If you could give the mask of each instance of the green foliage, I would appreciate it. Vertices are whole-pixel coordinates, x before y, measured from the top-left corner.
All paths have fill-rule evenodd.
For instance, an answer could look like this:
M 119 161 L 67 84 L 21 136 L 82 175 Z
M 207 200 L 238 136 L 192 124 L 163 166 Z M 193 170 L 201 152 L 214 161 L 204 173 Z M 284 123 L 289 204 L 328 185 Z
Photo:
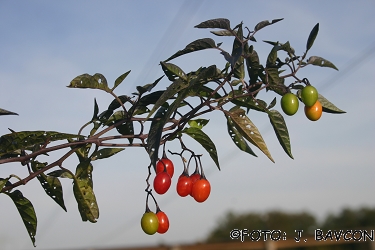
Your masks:
M 155 168 L 157 160 L 161 157 L 159 146 L 163 146 L 163 156 L 168 141 L 179 140 L 182 152 L 177 153 L 184 160 L 187 153 L 196 160 L 197 167 L 201 156 L 185 144 L 185 134 L 194 139 L 193 143 L 200 144 L 220 170 L 219 157 L 219 150 L 210 136 L 210 131 L 202 132 L 208 121 L 203 115 L 212 112 L 222 112 L 226 118 L 227 132 L 238 149 L 253 156 L 257 156 L 250 146 L 254 146 L 275 163 L 261 134 L 250 118 L 254 111 L 268 116 L 270 123 L 281 146 L 289 157 L 293 158 L 288 128 L 283 116 L 277 109 L 277 98 L 273 97 L 271 104 L 257 98 L 259 92 L 266 91 L 271 95 L 282 95 L 294 91 L 300 99 L 300 89 L 308 84 L 308 79 L 299 76 L 299 70 L 306 66 L 313 65 L 337 69 L 335 65 L 321 57 L 311 56 L 307 59 L 307 53 L 313 45 L 318 33 L 319 24 L 313 28 L 307 40 L 306 51 L 298 56 L 289 42 L 264 41 L 272 46 L 266 60 L 260 60 L 254 45 L 256 41 L 254 35 L 259 31 L 284 19 L 278 19 L 262 21 L 256 24 L 253 31 L 241 22 L 232 29 L 229 19 L 220 18 L 205 21 L 195 26 L 196 28 L 217 29 L 210 34 L 231 39 L 231 51 L 226 51 L 210 37 L 194 40 L 159 64 L 164 75 L 150 83 L 136 87 L 136 91 L 130 95 L 114 93 L 130 74 L 130 70 L 120 75 L 110 88 L 105 77 L 99 73 L 92 75 L 86 73 L 75 77 L 67 87 L 72 88 L 103 90 L 112 96 L 113 100 L 101 111 L 95 98 L 94 102 L 93 113 L 88 116 L 89 120 L 74 134 L 51 131 L 24 131 L 7 134 L 0 137 L 0 164 L 18 162 L 27 167 L 29 175 L 23 179 L 10 175 L 6 178 L 0 179 L 0 190 L 12 198 L 18 209 L 33 242 L 35 242 L 36 226 L 36 217 L 31 202 L 24 197 L 20 191 L 13 189 L 35 178 L 39 180 L 46 194 L 65 210 L 62 188 L 59 178 L 70 178 L 73 183 L 73 192 L 83 221 L 96 222 L 99 216 L 99 209 L 94 192 L 93 177 L 94 161 L 111 157 L 121 152 L 126 147 L 144 147 L 150 160 L 146 191 L 148 196 L 151 192 L 149 180 L 151 173 L 151 165 Z M 219 65 L 226 65 L 222 68 L 216 65 L 202 66 L 190 72 L 186 72 L 179 66 L 171 62 L 175 58 L 211 48 L 224 56 Z M 274 221 L 288 224 L 291 216 L 281 213 L 270 213 L 267 221 L 254 215 L 240 219 L 249 222 L 258 229 L 269 228 Z M 48 157 L 48 152 L 70 149 L 57 160 L 51 163 L 39 162 L 37 158 L 41 155 Z M 346 113 L 319 94 L 324 112 L 336 114 Z M 78 156 L 78 162 L 75 172 L 64 167 L 64 161 L 74 153 Z M 292 224 L 291 228 L 304 228 L 316 222 L 309 215 L 303 214 L 299 216 L 303 225 Z M 0 108 L 0 115 L 12 115 L 17 114 Z M 167 82 L 166 86 L 156 89 L 163 81 Z M 12 177 L 19 179 L 16 183 L 9 182 Z M 203 175 L 203 166 L 199 167 Z M 117 134 L 108 135 L 109 131 Z M 266 61 L 264 66 L 260 61 Z

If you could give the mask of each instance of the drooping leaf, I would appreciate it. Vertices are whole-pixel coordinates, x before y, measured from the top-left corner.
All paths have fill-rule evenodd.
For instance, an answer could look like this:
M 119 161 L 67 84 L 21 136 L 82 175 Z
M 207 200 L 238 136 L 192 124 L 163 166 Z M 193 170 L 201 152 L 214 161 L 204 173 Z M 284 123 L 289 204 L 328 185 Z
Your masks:
M 8 178 L 3 179 L 5 178 L 0 178 L 0 193 L 4 187 L 5 186 L 12 183 L 9 182 L 9 179 L 12 177 L 8 177 Z
M 152 164 L 155 169 L 156 165 L 156 162 L 158 158 L 158 154 L 161 138 L 162 133 L 164 126 L 168 121 L 170 117 L 180 105 L 183 100 L 188 96 L 190 89 L 188 88 L 179 92 L 176 98 L 172 104 L 167 108 L 161 106 L 156 114 L 155 113 L 155 118 L 159 118 L 161 119 L 154 120 L 151 124 L 149 133 L 147 141 L 147 151 L 149 155 Z
M 227 125 L 228 133 L 234 143 L 239 149 L 252 155 L 256 157 L 258 157 L 257 156 L 250 147 L 246 141 L 243 137 L 239 132 L 235 126 L 232 120 L 229 116 L 226 116 L 227 120 Z
M 122 106 L 121 105 L 119 101 L 115 98 L 110 104 L 108 107 L 108 110 L 112 110 L 113 111 L 118 108 Z M 124 104 L 131 99 L 129 96 L 125 95 L 120 95 L 122 96 L 118 96 L 118 97 L 120 100 L 122 104 Z
M 311 48 L 317 36 L 319 29 L 319 23 L 317 23 L 313 28 L 310 33 L 307 41 L 306 48 L 306 52 Z
M 194 127 L 188 127 L 190 128 L 185 128 L 182 132 L 188 135 L 194 139 L 203 146 L 209 154 L 217 166 L 220 171 L 220 167 L 218 159 L 217 151 L 215 145 L 207 134 L 204 133 L 201 129 Z
M 280 71 L 276 68 L 270 68 L 266 70 L 268 77 L 269 87 L 266 89 L 272 90 L 281 95 L 285 94 L 286 92 L 286 88 L 287 88 L 284 84 L 284 78 L 281 78 L 280 75 Z
M 205 21 L 193 27 L 198 28 L 218 28 L 223 29 L 230 30 L 230 21 L 227 19 L 223 18 L 219 18 L 217 19 L 213 19 Z
M 243 39 L 243 33 L 242 24 L 240 24 L 238 28 L 237 35 L 234 40 L 232 48 L 232 55 L 233 61 L 231 65 L 234 69 L 234 77 L 239 78 L 237 79 L 242 79 L 245 77 L 244 68 L 244 58 L 242 57 L 243 49 L 242 41 Z
M 18 211 L 27 230 L 30 238 L 35 248 L 35 239 L 37 227 L 37 219 L 35 211 L 33 206 L 31 202 L 25 197 L 23 195 L 19 190 L 16 190 L 10 193 L 6 192 L 5 194 L 7 194 L 13 201 Z
M 338 69 L 334 64 L 327 60 L 321 57 L 316 56 L 312 56 L 307 60 L 307 64 L 309 64 L 317 66 L 333 68 L 333 69 L 338 70 Z
M 159 120 L 154 120 L 151 124 L 148 137 L 147 140 L 147 151 L 149 155 L 151 162 L 155 169 L 156 165 L 156 162 L 158 158 L 158 153 L 163 127 L 165 124 L 166 120 L 167 108 L 163 106 L 161 106 L 155 114 L 154 118 Z
M 216 48 L 215 42 L 213 39 L 209 38 L 202 38 L 204 39 L 199 39 L 194 41 L 189 44 L 182 50 L 180 50 L 164 61 L 167 62 L 182 55 L 197 51 L 206 49 L 215 48 Z
M 35 145 L 43 144 L 47 142 L 76 138 L 83 138 L 83 136 L 76 135 L 63 133 L 52 131 L 22 131 L 20 132 L 12 132 L 14 133 L 4 135 L 0 137 L 0 156 L 22 149 L 26 149 Z
M 0 108 L 0 115 L 18 115 L 18 114 L 7 110 L 3 109 Z
M 74 175 L 69 171 L 63 169 L 60 169 L 53 171 L 47 174 L 49 176 L 58 177 L 63 178 L 74 179 Z
M 106 78 L 101 74 L 97 73 L 92 76 L 88 74 L 83 74 L 73 79 L 67 87 L 72 88 L 82 88 L 99 89 L 108 92 L 110 91 Z
M 174 81 L 179 78 L 183 80 L 183 81 L 187 81 L 187 77 L 186 74 L 181 68 L 174 64 L 165 62 L 160 62 L 160 63 L 165 74 L 168 78 L 170 81 Z
M 201 129 L 210 121 L 206 119 L 196 119 L 194 120 L 189 120 L 188 123 L 190 127 L 194 127 L 200 129 Z
M 122 135 L 134 135 L 134 126 L 132 121 L 128 121 L 116 127 L 116 130 Z M 133 138 L 129 137 L 128 139 L 130 144 L 134 143 L 133 142 Z
M 130 70 L 126 72 L 120 76 L 116 79 L 113 87 L 111 90 L 113 91 L 115 88 L 119 86 L 128 75 L 131 71 L 132 70 Z
M 271 123 L 280 144 L 289 157 L 293 159 L 293 157 L 291 151 L 291 147 L 289 135 L 287 127 L 284 119 L 282 115 L 276 110 L 271 110 L 267 112 Z
M 159 99 L 165 91 L 163 90 L 159 90 L 161 91 L 155 91 L 149 94 L 144 96 L 139 100 L 138 105 L 141 106 L 146 106 L 151 104 L 155 104 Z
M 322 106 L 323 113 L 324 112 L 331 113 L 335 113 L 339 114 L 342 113 L 346 113 L 346 112 L 340 109 L 333 104 L 329 101 L 323 96 L 320 94 L 318 94 L 318 99 Z
M 99 109 L 98 105 L 96 101 L 96 97 L 94 100 L 94 111 L 93 116 L 91 120 L 92 122 L 98 119 L 98 115 Z
M 93 189 L 92 172 L 93 168 L 92 164 L 87 160 L 79 163 L 77 167 L 75 176 L 73 184 L 73 192 L 76 199 L 81 217 L 83 221 L 89 221 L 95 223 L 99 216 L 99 210 L 96 199 Z
M 180 79 L 175 80 L 177 81 L 171 82 L 173 83 L 169 86 L 167 88 L 162 94 L 153 107 L 147 117 L 148 118 L 152 116 L 155 111 L 159 109 L 166 101 L 175 95 L 175 94 L 188 87 L 188 84 Z
M 257 147 L 273 162 L 275 162 L 274 161 L 258 129 L 246 115 L 244 110 L 240 108 L 236 107 L 227 112 L 226 110 L 226 114 L 232 119 L 234 125 L 237 129 L 240 134 L 251 143 Z
M 52 176 L 48 176 L 43 173 L 42 173 L 37 176 L 37 178 L 47 195 L 51 197 L 58 205 L 66 211 L 68 211 L 67 210 L 64 203 L 63 195 L 63 191 L 61 183 L 58 178 Z M 31 164 L 32 171 L 35 172 L 43 168 L 48 164 L 44 163 L 41 163 L 36 161 L 32 161 Z
M 124 148 L 104 148 L 97 151 L 91 156 L 91 160 L 93 161 L 95 160 L 107 158 L 112 156 L 124 150 Z
M 268 109 L 272 109 L 276 104 L 276 96 L 272 101 L 267 108 Z
M 150 92 L 158 83 L 164 76 L 159 77 L 156 81 L 155 79 L 154 83 L 150 83 L 143 86 L 138 86 L 136 87 L 138 91 L 139 94 L 141 95 L 146 92 Z
M 257 24 L 254 28 L 254 31 L 257 31 L 265 27 L 280 21 L 284 19 L 282 18 L 280 19 L 275 19 L 270 22 L 269 21 L 269 20 L 262 21 Z
M 220 30 L 218 31 L 209 31 L 213 34 L 219 36 L 234 36 L 233 32 L 229 30 Z

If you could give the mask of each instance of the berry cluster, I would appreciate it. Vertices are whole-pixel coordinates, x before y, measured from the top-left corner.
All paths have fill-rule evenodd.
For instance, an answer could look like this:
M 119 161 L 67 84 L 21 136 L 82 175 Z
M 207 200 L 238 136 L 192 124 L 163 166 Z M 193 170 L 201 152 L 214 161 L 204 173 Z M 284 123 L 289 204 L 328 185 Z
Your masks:
M 298 94 L 303 103 L 305 104 L 304 111 L 307 118 L 312 121 L 316 121 L 319 120 L 322 114 L 322 106 L 318 98 L 319 97 L 318 92 L 315 87 L 311 86 L 312 85 L 307 85 L 298 92 Z M 281 99 L 281 106 L 284 113 L 290 116 L 294 115 L 297 111 L 299 106 L 299 102 L 298 98 L 295 94 L 291 93 L 286 93 Z
M 185 159 L 181 156 L 184 165 L 184 169 L 182 173 L 179 177 L 176 186 L 176 190 L 179 196 L 183 197 L 190 196 L 194 198 L 198 202 L 204 202 L 209 197 L 211 189 L 210 183 L 205 177 L 200 159 L 200 156 L 192 155 L 189 161 L 188 166 L 189 166 L 191 159 L 194 158 L 196 162 L 196 169 L 190 176 L 185 163 Z M 144 232 L 150 235 L 154 234 L 157 232 L 163 234 L 169 229 L 169 221 L 167 215 L 162 211 L 160 209 L 151 191 L 151 190 L 146 189 L 147 194 L 146 205 L 146 210 L 141 219 L 141 226 Z M 156 169 L 156 175 L 153 181 L 153 185 L 154 191 L 160 195 L 165 194 L 169 189 L 171 185 L 174 172 L 174 165 L 172 161 L 166 157 L 165 151 L 163 157 L 157 161 L 155 171 Z M 148 196 L 152 197 L 156 205 L 156 213 L 151 211 L 148 206 Z

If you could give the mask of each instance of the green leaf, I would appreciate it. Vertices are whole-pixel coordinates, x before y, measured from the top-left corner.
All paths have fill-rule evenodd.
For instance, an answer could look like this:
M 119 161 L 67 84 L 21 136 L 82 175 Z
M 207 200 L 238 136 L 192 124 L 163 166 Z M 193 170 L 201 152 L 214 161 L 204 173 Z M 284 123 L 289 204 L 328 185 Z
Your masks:
M 256 157 L 258 157 L 257 156 L 250 147 L 243 137 L 239 132 L 235 126 L 232 120 L 229 116 L 226 116 L 227 120 L 227 125 L 228 133 L 230 136 L 235 145 L 241 150 L 250 154 Z
M 231 62 L 231 65 L 234 69 L 234 77 L 239 78 L 237 79 L 242 79 L 245 77 L 244 70 L 244 58 L 242 57 L 243 49 L 242 43 L 243 37 L 243 33 L 242 24 L 240 24 L 238 28 L 237 35 L 234 40 L 232 48 L 232 53 L 231 57 L 233 58 L 233 62 Z
M 96 101 L 96 97 L 94 100 L 94 111 L 93 116 L 91 120 L 92 122 L 98 119 L 98 115 L 99 109 L 98 105 Z
M 162 76 L 156 80 L 155 81 L 154 83 L 147 84 L 143 86 L 138 86 L 136 87 L 140 95 L 141 95 L 146 92 L 150 92 L 157 84 L 164 76 Z
M 180 79 L 175 80 L 177 81 L 171 82 L 173 83 L 169 86 L 167 88 L 162 94 L 153 107 L 147 117 L 148 118 L 152 116 L 155 111 L 159 109 L 168 99 L 172 98 L 175 94 L 188 87 L 188 84 Z
M 138 106 L 146 106 L 151 104 L 155 104 L 157 101 L 165 91 L 163 90 L 159 90 L 161 91 L 155 91 L 149 94 L 144 96 L 139 99 Z
M 92 173 L 93 167 L 90 161 L 81 161 L 77 167 L 73 185 L 73 192 L 76 199 L 81 217 L 83 221 L 89 221 L 95 223 L 99 216 L 99 210 L 94 192 L 93 191 Z
M 155 115 L 155 118 L 161 118 L 157 120 L 154 120 L 151 124 L 149 134 L 147 141 L 147 151 L 149 155 L 152 165 L 156 168 L 156 162 L 158 158 L 158 153 L 162 134 L 164 125 L 166 124 L 170 117 L 180 105 L 183 100 L 189 95 L 190 89 L 185 89 L 180 91 L 177 96 L 173 103 L 167 108 L 161 106 L 158 111 Z
M 233 32 L 229 30 L 220 30 L 218 31 L 209 31 L 213 34 L 219 36 L 234 36 Z
M 66 211 L 68 211 L 67 210 L 64 203 L 62 186 L 58 178 L 52 176 L 48 176 L 43 173 L 42 173 L 37 176 L 37 178 L 47 195 L 51 197 L 58 205 Z M 39 170 L 43 168 L 48 164 L 44 163 L 41 163 L 36 161 L 32 161 L 31 163 L 31 167 L 33 171 L 33 172 L 37 172 Z
M 319 23 L 317 23 L 313 28 L 309 35 L 306 46 L 306 52 L 311 48 L 317 36 L 319 29 Z
M 170 81 L 174 81 L 179 78 L 183 80 L 183 81 L 187 81 L 187 77 L 184 71 L 176 65 L 171 63 L 161 62 L 160 63 L 165 74 L 167 76 Z
M 293 159 L 292 153 L 291 152 L 291 148 L 289 135 L 287 127 L 284 119 L 282 115 L 276 110 L 271 110 L 267 112 L 271 123 L 272 125 L 278 140 L 280 144 L 289 157 Z
M 268 109 L 272 109 L 276 104 L 276 96 L 272 101 L 267 108 Z
M 223 18 L 220 18 L 216 19 L 211 19 L 203 22 L 193 27 L 198 28 L 218 28 L 223 29 L 230 30 L 230 21 L 227 19 Z
M 210 121 L 206 119 L 196 119 L 194 120 L 189 120 L 188 123 L 190 127 L 194 127 L 200 129 L 201 129 Z
M 117 86 L 118 88 L 118 84 L 119 86 L 128 75 L 131 71 L 130 69 L 129 71 L 128 71 L 120 76 L 116 79 L 113 87 L 111 90 L 113 91 Z
M 269 85 L 268 90 L 272 90 L 281 95 L 284 95 L 286 92 L 287 87 L 284 84 L 284 78 L 282 78 L 281 79 L 279 70 L 276 68 L 270 68 L 266 71 L 268 75 L 268 77 Z
M 156 165 L 156 162 L 158 158 L 158 152 L 163 128 L 166 122 L 167 118 L 167 108 L 163 106 L 161 106 L 156 113 L 154 117 L 155 118 L 159 118 L 159 120 L 154 120 L 151 124 L 148 137 L 147 140 L 147 151 L 149 155 L 151 162 L 155 169 Z
M 254 28 L 254 31 L 257 31 L 265 27 L 280 21 L 284 19 L 282 18 L 280 19 L 275 19 L 270 22 L 267 20 L 259 22 Z
M 188 127 L 190 128 L 185 128 L 182 132 L 188 135 L 194 139 L 204 147 L 211 157 L 217 166 L 220 171 L 220 166 L 219 164 L 217 152 L 216 148 L 214 144 L 207 134 L 204 133 L 201 129 L 194 127 Z
M 3 109 L 0 108 L 0 115 L 18 115 L 18 114 L 7 110 Z
M 338 69 L 334 64 L 327 60 L 321 57 L 316 56 L 312 56 L 307 60 L 307 64 L 311 64 L 317 66 L 333 68 L 333 69 L 338 70 Z
M 210 38 L 202 38 L 204 39 L 199 39 L 194 41 L 189 44 L 182 50 L 180 50 L 164 61 L 167 62 L 182 55 L 197 51 L 206 49 L 215 48 L 216 48 L 216 45 L 214 40 Z
M 246 115 L 244 110 L 240 108 L 236 107 L 229 111 L 225 111 L 228 117 L 229 115 L 232 120 L 234 125 L 237 129 L 240 134 L 251 143 L 257 147 L 273 162 L 275 162 L 274 161 L 258 129 Z
M 6 192 L 5 194 L 7 194 L 13 201 L 19 213 L 28 232 L 30 238 L 35 248 L 35 239 L 37 227 L 37 219 L 35 211 L 33 206 L 31 202 L 25 197 L 23 195 L 19 190 L 15 190 L 14 192 L 10 193 Z
M 124 148 L 104 148 L 97 151 L 91 156 L 91 160 L 95 160 L 107 158 L 112 156 L 124 150 Z
M 12 177 L 10 177 L 3 179 L 4 178 L 0 178 L 0 193 L 4 187 L 5 186 L 9 184 L 10 184 L 9 179 Z
M 111 91 L 108 86 L 106 78 L 101 74 L 100 73 L 96 73 L 96 74 L 92 76 L 88 74 L 83 74 L 79 76 L 78 76 L 71 81 L 69 86 L 66 87 L 73 88 L 83 88 L 98 89 L 103 90 L 107 92 Z
M 108 111 L 109 110 L 115 111 L 114 110 L 121 107 L 121 105 L 119 101 L 115 98 L 110 104 L 108 107 Z M 122 103 L 123 104 L 124 104 L 131 99 L 129 96 L 125 95 L 120 95 L 122 96 L 118 96 L 118 97 Z
M 318 94 L 318 99 L 322 106 L 322 108 L 323 112 L 330 113 L 334 113 L 338 114 L 342 113 L 346 113 L 346 112 L 338 108 L 324 97 L 320 94 Z
M 24 150 L 35 145 L 40 145 L 49 142 L 68 139 L 77 138 L 83 138 L 83 136 L 76 135 L 57 132 L 51 131 L 23 131 L 21 132 L 12 132 L 14 133 L 4 135 L 0 137 L 0 156 L 9 153 L 13 152 L 17 150 L 24 149 Z
M 49 173 L 46 175 L 50 176 L 63 178 L 74 179 L 74 175 L 69 171 L 62 169 L 58 169 L 60 170 L 56 170 Z

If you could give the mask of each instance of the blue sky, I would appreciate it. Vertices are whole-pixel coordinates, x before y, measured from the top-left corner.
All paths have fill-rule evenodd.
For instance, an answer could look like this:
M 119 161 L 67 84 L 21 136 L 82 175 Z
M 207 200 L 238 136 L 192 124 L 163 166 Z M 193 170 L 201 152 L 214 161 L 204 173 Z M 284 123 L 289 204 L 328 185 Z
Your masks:
M 33 202 L 38 218 L 37 244 L 39 249 L 83 248 L 185 243 L 202 240 L 227 211 L 245 212 L 252 211 L 260 212 L 276 209 L 294 212 L 308 211 L 321 218 L 331 212 L 337 212 L 344 207 L 375 206 L 373 195 L 375 189 L 374 148 L 374 86 L 375 18 L 373 14 L 375 3 L 371 1 L 143 1 L 0 1 L 0 108 L 17 112 L 19 116 L 1 116 L 0 134 L 9 133 L 8 128 L 18 131 L 27 130 L 51 130 L 74 133 L 92 117 L 94 97 L 103 110 L 113 97 L 96 90 L 81 90 L 65 88 L 75 76 L 85 73 L 103 73 L 111 84 L 122 73 L 133 70 L 125 81 L 117 90 L 117 94 L 128 94 L 134 91 L 136 86 L 152 82 L 163 74 L 158 63 L 198 38 L 211 37 L 217 42 L 223 42 L 223 48 L 231 48 L 232 39 L 211 36 L 208 30 L 192 28 L 204 20 L 221 17 L 228 18 L 233 26 L 242 21 L 251 28 L 259 21 L 280 18 L 284 20 L 259 32 L 256 37 L 258 41 L 254 45 L 264 63 L 271 47 L 261 40 L 290 42 L 297 52 L 303 53 L 309 32 L 316 23 L 320 22 L 320 32 L 309 54 L 323 57 L 334 63 L 341 71 L 316 67 L 308 67 L 300 71 L 327 98 L 348 113 L 344 115 L 324 114 L 318 122 L 308 122 L 301 109 L 295 116 L 285 118 L 288 125 L 295 160 L 291 160 L 280 147 L 267 118 L 263 114 L 250 113 L 250 117 L 262 134 L 276 163 L 272 163 L 258 150 L 258 159 L 237 151 L 226 132 L 222 114 L 209 115 L 211 120 L 205 130 L 216 144 L 222 168 L 220 173 L 207 155 L 203 157 L 205 172 L 212 185 L 212 194 L 205 203 L 198 204 L 191 199 L 177 197 L 173 185 L 166 195 L 157 197 L 159 205 L 169 216 L 171 226 L 168 234 L 149 236 L 144 234 L 138 223 L 144 211 L 145 194 L 144 190 L 149 158 L 143 149 L 129 148 L 110 159 L 95 162 L 94 187 L 100 209 L 100 218 L 96 224 L 85 223 L 81 221 L 72 192 L 70 181 L 62 180 L 68 214 L 59 208 L 44 192 L 36 180 L 19 189 Z M 4 226 L 0 231 L 0 244 L 3 249 L 33 249 L 32 245 L 17 211 L 8 197 L 1 195 L 0 200 L 2 211 L 0 218 Z M 214 64 L 221 67 L 226 63 L 217 50 L 187 55 L 172 61 L 187 71 Z M 27 170 L 16 164 L 0 165 L 0 176 L 5 177 L 12 173 L 26 177 Z M 64 166 L 74 169 L 77 161 L 73 158 L 66 161 Z M 206 153 L 203 148 L 191 141 L 189 145 L 198 152 Z M 262 98 L 269 102 L 275 95 L 263 93 Z M 168 82 L 164 80 L 159 87 L 164 89 Z M 182 170 L 182 166 L 176 166 L 177 173 Z M 171 150 L 178 145 L 170 143 Z M 55 158 L 61 154 L 50 154 Z

